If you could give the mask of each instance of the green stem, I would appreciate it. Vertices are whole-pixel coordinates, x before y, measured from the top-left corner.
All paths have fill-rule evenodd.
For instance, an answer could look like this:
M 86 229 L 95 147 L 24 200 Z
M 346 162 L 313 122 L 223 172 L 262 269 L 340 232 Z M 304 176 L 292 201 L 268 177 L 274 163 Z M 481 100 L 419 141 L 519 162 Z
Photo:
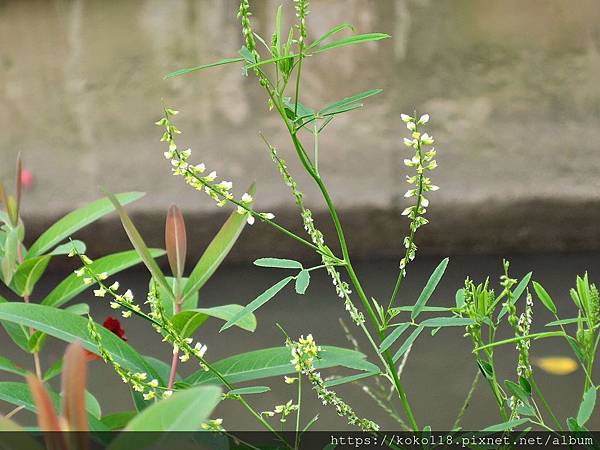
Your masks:
M 469 391 L 457 416 L 452 428 L 452 431 L 456 431 L 459 427 L 462 419 L 466 411 L 470 404 L 473 395 L 475 391 L 478 384 L 481 373 L 479 369 L 477 369 L 475 376 L 473 380 Z
M 551 417 L 556 426 L 559 431 L 563 430 L 561 425 L 559 421 L 553 412 L 549 404 L 542 393 L 541 389 L 540 389 L 532 375 L 529 380 L 530 383 L 536 393 L 543 403 L 544 407 Z
M 301 414 L 302 391 L 302 376 L 299 375 L 298 378 L 298 394 L 297 392 L 298 400 L 297 402 L 298 406 L 296 417 L 296 425 L 295 444 L 294 448 L 297 450 L 299 447 L 300 428 Z

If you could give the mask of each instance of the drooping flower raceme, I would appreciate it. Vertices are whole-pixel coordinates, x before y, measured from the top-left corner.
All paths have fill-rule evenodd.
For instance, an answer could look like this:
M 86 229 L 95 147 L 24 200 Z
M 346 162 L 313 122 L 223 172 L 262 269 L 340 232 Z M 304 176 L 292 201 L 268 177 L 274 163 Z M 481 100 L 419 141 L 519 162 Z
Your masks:
M 173 353 L 178 353 L 180 361 L 187 362 L 192 356 L 197 359 L 201 368 L 208 370 L 204 357 L 208 347 L 198 342 L 194 343 L 192 338 L 182 338 L 166 315 L 162 303 L 158 298 L 158 290 L 155 282 L 151 283 L 146 302 L 150 307 L 150 311 L 147 315 L 134 300 L 134 296 L 130 289 L 121 294 L 119 290 L 120 286 L 116 281 L 109 286 L 104 282 L 108 277 L 107 273 L 96 273 L 93 267 L 93 261 L 85 255 L 77 253 L 74 249 L 70 256 L 78 255 L 84 266 L 75 271 L 76 276 L 83 279 L 83 283 L 87 285 L 97 284 L 98 288 L 94 290 L 94 296 L 102 298 L 108 296 L 112 298 L 110 305 L 112 309 L 122 310 L 122 317 L 127 318 L 136 315 L 143 317 L 151 322 L 155 330 L 163 337 L 163 341 L 168 342 L 173 348 Z M 173 391 L 165 387 L 161 387 L 156 379 L 148 380 L 147 374 L 134 372 L 124 369 L 102 345 L 102 340 L 95 323 L 90 316 L 88 324 L 88 330 L 92 339 L 96 342 L 100 356 L 108 363 L 112 365 L 114 369 L 121 377 L 124 382 L 130 384 L 135 391 L 143 393 L 144 399 L 151 400 L 157 397 L 159 390 L 163 398 L 169 397 Z
M 323 351 L 321 347 L 317 345 L 310 333 L 306 338 L 302 335 L 298 341 L 286 340 L 286 346 L 290 349 L 292 357 L 291 362 L 297 372 L 301 375 L 305 375 L 312 385 L 318 397 L 324 405 L 333 405 L 338 415 L 347 418 L 349 424 L 357 426 L 364 431 L 379 431 L 379 426 L 371 420 L 358 417 L 353 408 L 349 405 L 334 392 L 325 387 L 325 383 L 319 372 L 317 372 L 314 366 L 315 359 L 318 358 L 319 353 Z
M 229 202 L 237 206 L 237 212 L 242 215 L 247 215 L 247 221 L 251 226 L 257 217 L 262 220 L 272 220 L 275 216 L 271 213 L 257 213 L 252 208 L 253 196 L 246 192 L 237 200 L 231 192 L 233 185 L 232 181 L 222 180 L 218 181 L 216 171 L 208 172 L 204 163 L 190 164 L 191 149 L 179 150 L 175 141 L 175 135 L 182 133 L 171 121 L 171 117 L 179 112 L 169 108 L 164 108 L 165 116 L 155 124 L 165 128 L 161 141 L 167 142 L 169 147 L 164 153 L 165 158 L 171 162 L 173 175 L 182 176 L 187 184 L 200 191 L 204 192 L 215 201 L 218 207 L 222 207 Z

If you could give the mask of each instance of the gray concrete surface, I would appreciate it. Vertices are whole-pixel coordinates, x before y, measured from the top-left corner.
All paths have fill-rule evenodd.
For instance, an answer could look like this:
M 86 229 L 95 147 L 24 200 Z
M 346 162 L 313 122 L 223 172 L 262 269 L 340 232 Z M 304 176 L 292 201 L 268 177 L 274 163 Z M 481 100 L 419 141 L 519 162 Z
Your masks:
M 431 113 L 431 131 L 436 138 L 440 168 L 432 175 L 441 190 L 431 195 L 430 220 L 418 240 L 424 251 L 439 253 L 501 252 L 600 248 L 600 82 L 600 5 L 592 0 L 517 1 L 513 0 L 436 2 L 427 0 L 316 0 L 311 2 L 311 39 L 339 22 L 353 22 L 358 32 L 380 31 L 392 34 L 391 40 L 313 57 L 305 65 L 306 79 L 301 101 L 315 107 L 373 87 L 385 88 L 383 94 L 368 101 L 365 109 L 343 116 L 332 125 L 321 146 L 321 171 L 339 208 L 355 254 L 361 258 L 397 255 L 407 223 L 399 214 L 404 207 L 404 129 L 398 114 L 415 109 Z M 253 79 L 241 77 L 239 67 L 230 66 L 164 82 L 162 76 L 168 71 L 235 55 L 241 44 L 234 0 L 28 1 L 0 0 L 0 177 L 11 180 L 14 157 L 21 151 L 35 183 L 26 193 L 24 207 L 30 236 L 70 209 L 98 197 L 100 185 L 113 191 L 142 190 L 148 196 L 131 207 L 137 222 L 153 244 L 160 244 L 166 208 L 176 202 L 185 211 L 197 254 L 225 217 L 225 212 L 169 174 L 157 128 L 153 124 L 161 115 L 161 99 L 180 110 L 179 123 L 184 133 L 181 142 L 192 146 L 194 157 L 234 182 L 238 193 L 253 180 L 257 180 L 257 207 L 276 213 L 284 225 L 300 228 L 289 196 L 257 135 L 260 130 L 281 146 L 281 153 L 290 163 L 323 229 L 331 230 L 322 203 L 310 181 L 302 176 L 275 115 L 268 113 L 263 95 Z M 247 233 L 231 257 L 241 261 L 257 254 L 302 255 L 302 250 L 260 224 Z M 121 248 L 127 244 L 113 216 L 82 234 L 97 253 Z M 268 37 L 277 1 L 256 1 L 255 26 Z

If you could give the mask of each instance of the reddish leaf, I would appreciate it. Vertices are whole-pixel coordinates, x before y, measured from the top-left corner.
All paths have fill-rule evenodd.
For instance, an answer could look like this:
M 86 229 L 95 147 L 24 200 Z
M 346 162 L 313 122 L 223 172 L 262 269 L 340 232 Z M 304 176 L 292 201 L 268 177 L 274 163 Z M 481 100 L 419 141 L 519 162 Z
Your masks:
M 187 245 L 186 228 L 182 212 L 177 206 L 173 205 L 169 209 L 166 221 L 165 234 L 165 240 L 168 259 L 173 275 L 179 279 L 183 276 L 184 268 L 186 257 Z
M 52 401 L 42 382 L 32 374 L 27 374 L 26 379 L 31 391 L 35 405 L 36 403 L 38 423 L 41 430 L 49 433 L 45 435 L 46 446 L 48 450 L 66 450 L 67 448 L 63 433 L 61 433 L 60 421 L 57 415 Z
M 86 354 L 83 347 L 78 341 L 68 346 L 63 359 L 64 365 L 62 376 L 63 406 L 63 414 L 69 426 L 69 431 L 89 431 L 85 401 L 85 395 L 87 368 Z

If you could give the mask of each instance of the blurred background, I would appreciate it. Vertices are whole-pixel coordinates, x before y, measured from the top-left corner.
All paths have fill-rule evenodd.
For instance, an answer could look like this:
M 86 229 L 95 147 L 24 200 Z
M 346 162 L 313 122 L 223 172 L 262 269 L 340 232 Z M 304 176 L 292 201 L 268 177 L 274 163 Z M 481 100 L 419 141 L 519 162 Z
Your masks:
M 431 177 L 441 190 L 430 195 L 429 225 L 420 229 L 417 244 L 426 257 L 414 266 L 401 301 L 412 304 L 428 276 L 443 256 L 453 256 L 446 277 L 432 301 L 450 305 L 465 276 L 498 278 L 502 256 L 512 257 L 515 277 L 534 270 L 534 279 L 543 282 L 569 317 L 568 289 L 577 275 L 589 270 L 594 280 L 600 248 L 600 4 L 593 0 L 513 0 L 436 2 L 431 0 L 312 0 L 309 19 L 309 41 L 342 21 L 354 24 L 358 33 L 377 31 L 392 34 L 391 39 L 314 56 L 304 64 L 305 82 L 300 102 L 315 108 L 371 88 L 384 88 L 383 93 L 366 101 L 365 108 L 343 115 L 333 122 L 321 143 L 320 170 L 339 209 L 355 259 L 360 261 L 373 296 L 389 295 L 408 222 L 403 216 L 407 149 L 401 143 L 407 132 L 398 115 L 402 112 L 430 113 L 430 132 L 436 137 L 439 167 Z M 164 81 L 167 72 L 236 55 L 242 43 L 235 0 L 191 0 L 65 1 L 0 0 L 0 178 L 8 185 L 14 180 L 14 161 L 20 151 L 30 178 L 22 206 L 29 240 L 66 212 L 99 197 L 101 185 L 114 192 L 132 190 L 147 192 L 146 198 L 127 207 L 149 244 L 162 247 L 166 209 L 174 202 L 183 209 L 189 229 L 190 258 L 198 256 L 229 213 L 170 174 L 156 122 L 161 116 L 162 103 L 179 110 L 180 145 L 191 145 L 194 160 L 232 181 L 238 195 L 253 181 L 257 181 L 256 208 L 275 213 L 283 225 L 302 231 L 291 198 L 257 132 L 261 131 L 278 147 L 294 173 L 321 228 L 328 235 L 332 228 L 316 190 L 301 172 L 275 114 L 269 113 L 264 94 L 252 76 L 243 77 L 239 66 L 231 65 Z M 468 342 L 448 331 L 449 339 L 426 337 L 407 367 L 407 382 L 417 401 L 417 416 L 430 417 L 433 428 L 448 427 L 475 373 Z M 288 292 L 259 314 L 259 330 L 252 338 L 232 330 L 234 345 L 216 335 L 216 327 L 204 337 L 214 358 L 284 341 L 273 323 L 279 320 L 292 334 L 310 331 L 327 344 L 348 345 L 335 321 L 343 311 L 327 281 L 316 279 L 306 299 Z M 201 294 L 204 304 L 247 303 L 276 278 L 251 266 L 250 260 L 267 255 L 312 260 L 305 250 L 260 224 L 246 229 L 224 266 Z M 92 257 L 130 247 L 114 214 L 80 233 Z M 114 396 L 108 411 L 124 410 L 130 404 L 125 390 L 111 372 L 98 364 L 92 381 L 96 394 Z M 578 397 L 570 389 L 580 372 L 564 377 L 547 376 L 542 381 L 563 413 L 574 415 Z M 482 387 L 465 422 L 476 428 L 495 421 L 490 394 Z M 253 1 L 255 30 L 269 38 L 278 1 Z M 169 352 L 148 341 L 149 327 L 127 322 L 133 344 L 149 354 L 167 357 Z M 364 414 L 381 415 L 358 388 L 341 389 L 364 408 Z M 143 295 L 146 273 L 133 270 L 124 276 Z M 539 346 L 540 355 L 568 353 L 568 349 L 550 343 Z M 267 401 L 286 401 L 291 394 L 284 384 Z M 104 306 L 83 295 L 99 318 L 110 313 Z M 322 426 L 344 428 L 344 424 L 331 415 Z M 52 342 L 49 360 L 61 353 L 61 345 Z M 65 264 L 52 262 L 58 282 Z M 253 427 L 252 422 L 239 416 L 239 427 Z M 288 18 L 293 17 L 292 2 L 285 0 Z M 3 347 L 13 349 L 5 335 L 0 335 Z M 430 388 L 442 376 L 445 383 Z M 515 371 L 507 365 L 507 378 Z

